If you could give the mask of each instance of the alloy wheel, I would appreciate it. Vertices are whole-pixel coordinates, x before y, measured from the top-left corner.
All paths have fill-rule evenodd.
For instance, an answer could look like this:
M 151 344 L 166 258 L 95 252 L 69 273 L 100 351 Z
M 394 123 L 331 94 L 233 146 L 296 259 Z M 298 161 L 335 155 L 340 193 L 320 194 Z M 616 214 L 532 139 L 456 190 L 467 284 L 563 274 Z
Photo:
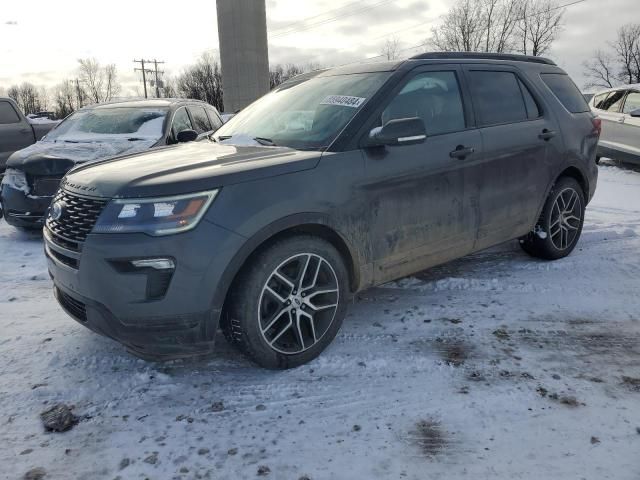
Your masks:
M 286 259 L 270 274 L 260 294 L 258 316 L 260 331 L 264 339 L 273 350 L 286 354 L 297 354 L 306 351 L 318 342 L 329 329 L 333 321 L 338 307 L 339 297 L 339 285 L 336 273 L 330 263 L 320 255 L 309 253 L 301 253 Z
M 557 197 L 552 208 L 550 219 L 550 223 L 548 231 L 553 245 L 559 250 L 565 250 L 571 247 L 575 241 L 578 235 L 582 221 L 582 202 L 579 194 L 572 188 L 565 188 Z

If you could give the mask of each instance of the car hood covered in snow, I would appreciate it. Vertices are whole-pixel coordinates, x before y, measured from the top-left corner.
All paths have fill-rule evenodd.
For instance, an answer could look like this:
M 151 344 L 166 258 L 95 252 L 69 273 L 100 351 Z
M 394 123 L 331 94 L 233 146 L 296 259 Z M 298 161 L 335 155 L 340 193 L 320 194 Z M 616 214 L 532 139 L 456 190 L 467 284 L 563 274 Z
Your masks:
M 42 175 L 61 176 L 78 164 L 111 158 L 115 156 L 149 150 L 158 140 L 130 141 L 123 139 L 90 142 L 64 142 L 40 141 L 11 155 L 7 162 L 7 167 L 19 169 L 27 173 L 35 175 Z
M 63 184 L 66 190 L 81 194 L 99 197 L 119 198 L 151 197 L 203 191 L 234 183 L 239 183 L 314 168 L 321 157 L 321 153 L 317 151 L 299 151 L 284 147 L 244 146 L 226 145 L 205 141 L 178 145 L 114 159 L 80 167 L 67 176 Z

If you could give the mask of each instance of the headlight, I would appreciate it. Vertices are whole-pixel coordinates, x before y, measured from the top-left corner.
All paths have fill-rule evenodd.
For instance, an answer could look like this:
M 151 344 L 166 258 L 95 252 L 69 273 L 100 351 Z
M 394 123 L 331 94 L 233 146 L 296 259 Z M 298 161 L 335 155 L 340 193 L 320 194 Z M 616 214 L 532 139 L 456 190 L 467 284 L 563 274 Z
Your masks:
M 195 228 L 205 213 L 219 190 L 170 197 L 141 199 L 120 199 L 112 200 L 102 212 L 94 228 L 92 233 L 144 233 L 154 236 L 168 235 L 183 232 Z
M 30 189 L 28 185 L 25 173 L 23 171 L 11 168 L 7 168 L 4 175 L 2 179 L 2 185 L 5 185 L 14 189 L 22 191 L 26 194 L 30 194 Z

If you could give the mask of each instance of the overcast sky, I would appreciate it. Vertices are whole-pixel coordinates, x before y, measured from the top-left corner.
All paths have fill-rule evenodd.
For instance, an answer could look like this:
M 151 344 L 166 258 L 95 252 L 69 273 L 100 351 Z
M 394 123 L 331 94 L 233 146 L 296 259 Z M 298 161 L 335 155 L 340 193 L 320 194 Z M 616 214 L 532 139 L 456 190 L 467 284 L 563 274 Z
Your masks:
M 142 90 L 134 71 L 133 59 L 143 57 L 164 60 L 167 73 L 177 73 L 206 50 L 218 48 L 215 0 L 192 0 L 180 3 L 157 0 L 112 0 L 98 3 L 85 0 L 42 0 L 14 1 L 2 0 L 0 11 L 0 88 L 27 81 L 40 85 L 52 86 L 64 79 L 75 77 L 78 57 L 95 57 L 103 63 L 116 63 L 126 93 Z M 455 0 L 315 0 L 267 0 L 267 12 L 270 35 L 269 49 L 270 63 L 317 63 L 331 66 L 377 55 L 386 39 L 394 35 L 400 40 L 402 49 L 422 43 Z M 581 63 L 594 49 L 605 47 L 607 41 L 614 40 L 616 29 L 625 23 L 640 20 L 640 0 L 587 0 L 582 3 L 568 8 L 565 17 L 565 28 L 549 56 L 570 73 L 579 84 L 583 84 Z M 402 54 L 407 56 L 419 50 L 406 50 Z

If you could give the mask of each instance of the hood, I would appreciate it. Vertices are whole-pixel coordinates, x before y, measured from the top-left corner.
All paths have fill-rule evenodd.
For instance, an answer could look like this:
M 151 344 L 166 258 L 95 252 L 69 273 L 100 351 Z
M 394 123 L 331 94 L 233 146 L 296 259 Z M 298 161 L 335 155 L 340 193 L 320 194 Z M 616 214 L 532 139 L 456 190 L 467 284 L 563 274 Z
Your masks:
M 315 168 L 321 156 L 321 151 L 299 151 L 283 147 L 221 145 L 221 144 L 205 141 L 177 145 L 79 167 L 69 174 L 63 182 L 64 188 L 69 191 L 86 195 L 109 198 L 130 198 L 163 196 L 210 190 L 226 185 Z
M 33 175 L 63 175 L 78 164 L 105 159 L 124 154 L 145 151 L 152 147 L 157 142 L 149 140 L 132 142 L 125 140 L 113 140 L 106 142 L 77 143 L 41 141 L 12 154 L 7 161 L 7 167 L 16 168 Z

